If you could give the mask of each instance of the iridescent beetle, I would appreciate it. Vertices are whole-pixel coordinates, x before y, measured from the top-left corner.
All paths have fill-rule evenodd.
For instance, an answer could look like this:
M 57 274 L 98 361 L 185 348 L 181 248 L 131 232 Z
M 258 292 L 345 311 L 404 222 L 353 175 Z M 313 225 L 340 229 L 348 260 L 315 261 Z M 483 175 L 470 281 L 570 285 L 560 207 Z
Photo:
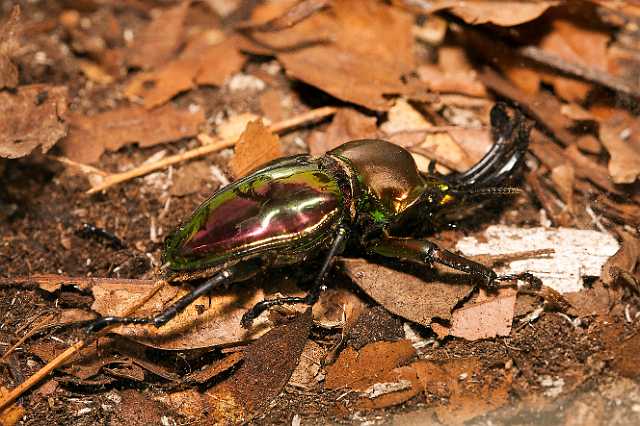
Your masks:
M 528 127 L 520 113 L 513 111 L 511 118 L 504 106 L 498 104 L 491 110 L 491 123 L 495 143 L 482 160 L 466 172 L 443 176 L 431 169 L 428 174 L 420 173 L 411 155 L 405 149 L 384 140 L 360 140 L 348 142 L 318 158 L 305 154 L 276 160 L 218 191 L 196 209 L 190 218 L 166 239 L 163 260 L 167 282 L 177 282 L 203 278 L 208 279 L 157 316 L 145 318 L 127 317 L 102 317 L 92 324 L 89 330 L 96 331 L 112 324 L 151 324 L 159 328 L 199 297 L 216 287 L 247 279 L 266 268 L 297 264 L 324 255 L 324 261 L 309 293 L 304 297 L 287 297 L 259 302 L 242 317 L 242 325 L 248 327 L 257 316 L 274 305 L 291 304 L 314 304 L 325 287 L 323 281 L 335 257 L 350 245 L 367 253 L 428 264 L 437 262 L 480 278 L 485 286 L 491 288 L 500 280 L 521 279 L 537 284 L 537 279 L 529 274 L 498 276 L 492 269 L 446 250 L 427 240 L 408 237 L 407 233 L 418 224 L 429 224 L 449 208 L 477 194 L 507 194 L 517 192 L 515 188 L 497 188 L 521 163 L 528 146 Z

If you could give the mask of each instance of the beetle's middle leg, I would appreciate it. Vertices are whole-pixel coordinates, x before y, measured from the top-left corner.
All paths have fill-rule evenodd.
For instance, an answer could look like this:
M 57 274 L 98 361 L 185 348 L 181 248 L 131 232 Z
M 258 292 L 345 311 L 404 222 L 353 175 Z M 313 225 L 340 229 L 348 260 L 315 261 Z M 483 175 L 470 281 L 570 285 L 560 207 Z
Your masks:
M 503 275 L 499 276 L 491 268 L 442 248 L 430 241 L 417 239 L 405 238 L 386 237 L 370 248 L 370 252 L 387 257 L 405 259 L 424 264 L 429 264 L 436 262 L 466 273 L 482 280 L 483 284 L 488 288 L 495 288 L 498 281 L 514 280 L 519 279 L 526 281 L 531 287 L 538 288 L 541 286 L 541 281 L 536 277 L 529 273 Z
M 320 271 L 314 282 L 313 286 L 306 296 L 302 297 L 297 297 L 293 296 L 274 299 L 270 299 L 259 302 L 243 315 L 241 321 L 242 327 L 249 328 L 253 320 L 266 310 L 274 306 L 289 304 L 303 304 L 312 305 L 316 303 L 319 298 L 321 292 L 327 288 L 323 282 L 332 264 L 333 259 L 342 249 L 347 236 L 347 229 L 340 227 L 337 232 L 333 242 Z

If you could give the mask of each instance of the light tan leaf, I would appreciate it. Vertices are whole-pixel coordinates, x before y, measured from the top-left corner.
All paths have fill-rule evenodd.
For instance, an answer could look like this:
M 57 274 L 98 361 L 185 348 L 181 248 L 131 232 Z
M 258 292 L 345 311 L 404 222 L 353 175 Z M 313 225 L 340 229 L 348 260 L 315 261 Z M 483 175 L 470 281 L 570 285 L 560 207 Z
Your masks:
M 272 133 L 262 124 L 261 120 L 257 120 L 249 123 L 237 142 L 235 146 L 235 153 L 230 163 L 231 170 L 236 178 L 242 177 L 259 166 L 282 156 L 283 152 L 278 136 Z

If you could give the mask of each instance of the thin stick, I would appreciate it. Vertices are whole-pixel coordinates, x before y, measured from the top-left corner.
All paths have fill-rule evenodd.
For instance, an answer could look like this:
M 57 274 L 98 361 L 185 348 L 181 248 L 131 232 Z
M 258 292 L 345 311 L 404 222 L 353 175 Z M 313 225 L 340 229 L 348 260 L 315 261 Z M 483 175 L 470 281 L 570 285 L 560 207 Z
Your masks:
M 89 343 L 102 336 L 118 325 L 114 324 L 89 337 L 77 342 L 62 353 L 49 362 L 25 381 L 9 392 L 4 399 L 0 400 L 0 413 L 11 404 L 13 403 L 27 391 L 37 384 L 47 376 L 54 370 L 62 365 Z M 126 311 L 123 315 L 128 316 L 132 314 L 149 300 L 163 287 L 168 283 L 164 280 L 159 280 L 151 291 L 138 300 L 130 307 Z
M 175 155 L 164 158 L 158 161 L 142 165 L 125 172 L 113 174 L 106 176 L 100 184 L 92 187 L 86 194 L 93 194 L 129 180 L 149 173 L 153 171 L 165 168 L 171 165 L 199 157 L 227 148 L 232 147 L 236 142 L 236 140 L 225 140 L 213 138 L 206 135 L 198 135 L 200 140 L 212 141 L 209 144 Z M 337 108 L 329 107 L 322 107 L 307 112 L 293 118 L 274 123 L 269 126 L 269 130 L 274 133 L 279 133 L 299 126 L 307 123 L 319 120 L 334 114 Z
M 51 155 L 47 157 L 63 164 L 78 168 L 81 171 L 86 174 L 94 174 L 100 176 L 104 176 L 102 177 L 108 176 L 108 173 L 102 170 L 86 164 L 76 162 L 66 157 L 60 156 L 55 156 Z
M 550 53 L 535 46 L 526 46 L 519 49 L 519 53 L 524 56 L 535 61 L 557 69 L 565 73 L 579 77 L 633 97 L 638 97 L 640 92 L 640 88 L 634 86 L 623 79 L 614 76 L 606 72 L 587 67 L 579 63 L 567 61 L 559 56 Z

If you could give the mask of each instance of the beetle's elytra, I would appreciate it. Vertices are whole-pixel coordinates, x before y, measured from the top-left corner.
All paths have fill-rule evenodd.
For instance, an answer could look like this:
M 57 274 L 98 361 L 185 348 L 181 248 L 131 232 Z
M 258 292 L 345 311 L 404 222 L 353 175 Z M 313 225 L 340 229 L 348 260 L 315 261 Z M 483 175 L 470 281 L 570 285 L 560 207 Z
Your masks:
M 95 331 L 113 323 L 163 325 L 198 297 L 217 286 L 246 279 L 263 269 L 301 263 L 307 259 L 323 256 L 324 260 L 311 291 L 304 297 L 290 297 L 260 302 L 243 316 L 243 325 L 247 327 L 256 316 L 273 305 L 299 303 L 314 304 L 324 287 L 323 280 L 334 258 L 348 246 L 358 247 L 362 252 L 428 264 L 438 262 L 478 277 L 489 288 L 498 280 L 518 278 L 510 276 L 497 276 L 493 270 L 441 248 L 419 235 L 411 235 L 408 230 L 420 229 L 415 224 L 428 224 L 451 206 L 480 193 L 514 193 L 514 189 L 497 187 L 520 166 L 528 145 L 528 128 L 522 115 L 516 111 L 510 115 L 503 105 L 495 105 L 490 114 L 495 143 L 481 161 L 466 172 L 443 176 L 432 172 L 425 174 L 419 172 L 410 152 L 385 140 L 360 140 L 348 142 L 320 157 L 299 155 L 276 160 L 218 191 L 199 206 L 188 220 L 167 238 L 163 259 L 167 281 L 182 281 L 206 277 L 206 281 L 159 315 L 153 318 L 107 317 L 97 320 L 90 329 Z M 536 280 L 528 274 L 522 274 L 520 278 Z

